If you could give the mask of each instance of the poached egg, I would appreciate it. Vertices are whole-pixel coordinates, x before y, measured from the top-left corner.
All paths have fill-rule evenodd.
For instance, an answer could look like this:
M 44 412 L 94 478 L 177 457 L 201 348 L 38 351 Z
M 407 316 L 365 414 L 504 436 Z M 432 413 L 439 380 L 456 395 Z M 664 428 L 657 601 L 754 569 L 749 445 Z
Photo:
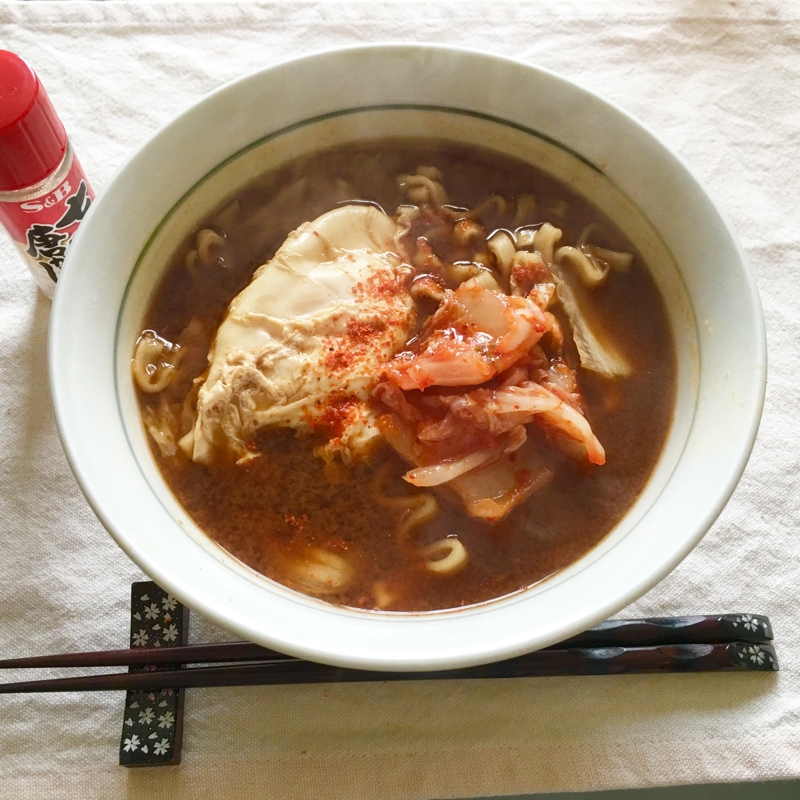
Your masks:
M 254 435 L 264 427 L 288 427 L 303 433 L 320 432 L 326 441 L 314 452 L 329 461 L 337 455 L 347 464 L 368 454 L 381 439 L 371 395 L 383 364 L 406 344 L 415 323 L 414 303 L 407 289 L 411 268 L 405 263 L 400 238 L 407 229 L 375 206 L 350 204 L 332 210 L 292 232 L 270 261 L 258 268 L 249 284 L 231 303 L 211 345 L 208 370 L 199 388 L 194 428 L 180 440 L 181 449 L 195 462 L 211 464 L 220 451 L 229 451 L 242 463 L 258 456 Z

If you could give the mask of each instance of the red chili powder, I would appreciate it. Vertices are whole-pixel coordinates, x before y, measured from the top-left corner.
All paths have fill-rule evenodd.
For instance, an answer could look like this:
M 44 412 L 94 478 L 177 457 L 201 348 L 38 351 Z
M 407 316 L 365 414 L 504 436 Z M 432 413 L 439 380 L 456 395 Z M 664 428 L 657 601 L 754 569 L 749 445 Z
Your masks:
M 326 355 L 323 363 L 326 368 L 332 371 L 344 370 L 352 365 L 356 357 L 356 353 L 346 348 L 338 348 L 335 344 L 331 344 L 327 349 Z
M 358 410 L 360 402 L 355 396 L 350 395 L 339 399 L 331 400 L 322 414 L 313 421 L 314 427 L 321 429 L 332 438 L 337 438 L 341 436 L 349 423 Z
M 377 334 L 385 330 L 386 325 L 382 320 L 366 321 L 360 321 L 352 318 L 347 320 L 347 335 L 352 343 L 363 344 L 371 342 Z
M 303 531 L 308 521 L 308 514 L 303 514 L 298 517 L 287 513 L 284 517 L 285 524 L 294 529 L 299 533 Z
M 383 269 L 376 272 L 367 279 L 366 283 L 360 282 L 355 285 L 352 290 L 354 295 L 360 299 L 366 297 L 382 298 L 388 301 L 404 290 L 407 282 L 407 276 L 398 276 L 390 269 Z

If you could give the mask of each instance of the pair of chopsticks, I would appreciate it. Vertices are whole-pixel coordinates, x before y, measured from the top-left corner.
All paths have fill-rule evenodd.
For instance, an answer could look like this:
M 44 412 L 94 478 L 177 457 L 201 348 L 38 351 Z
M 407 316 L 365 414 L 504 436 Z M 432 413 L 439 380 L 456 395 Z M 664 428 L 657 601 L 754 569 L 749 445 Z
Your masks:
M 384 672 L 340 668 L 305 661 L 247 642 L 232 642 L 189 645 L 155 649 L 130 649 L 19 658 L 0 660 L 0 669 L 131 666 L 152 666 L 151 671 L 73 677 L 0 684 L 0 694 L 13 693 L 155 689 L 343 682 L 530 677 L 537 676 L 598 675 L 651 672 L 750 671 L 777 671 L 778 665 L 769 618 L 753 614 L 719 615 L 608 621 L 549 648 L 496 663 L 474 667 L 428 672 Z

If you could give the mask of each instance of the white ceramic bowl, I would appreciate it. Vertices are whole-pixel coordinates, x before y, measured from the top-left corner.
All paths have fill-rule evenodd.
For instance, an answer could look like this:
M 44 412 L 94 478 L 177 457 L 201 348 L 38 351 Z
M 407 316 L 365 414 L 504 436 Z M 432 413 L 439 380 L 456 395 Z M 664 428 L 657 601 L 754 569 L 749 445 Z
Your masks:
M 561 78 L 529 65 L 473 51 L 416 45 L 386 45 L 331 51 L 270 67 L 218 89 L 161 129 L 121 167 L 90 211 L 70 249 L 53 308 L 50 332 L 50 377 L 59 430 L 72 468 L 93 509 L 120 546 L 147 574 L 194 609 L 242 637 L 302 657 L 344 666 L 406 670 L 466 666 L 512 656 L 554 643 L 612 615 L 658 582 L 693 548 L 723 508 L 743 470 L 757 431 L 765 385 L 765 332 L 756 287 L 740 247 L 722 214 L 681 160 L 626 112 Z M 294 592 L 251 571 L 204 536 L 170 495 L 151 457 L 139 419 L 129 365 L 145 309 L 170 254 L 195 223 L 257 173 L 313 148 L 382 133 L 433 134 L 480 144 L 527 159 L 577 189 L 610 216 L 643 253 L 664 296 L 675 335 L 679 366 L 677 407 L 667 446 L 642 497 L 602 544 L 564 572 L 525 592 L 470 608 L 422 614 L 391 614 L 338 608 Z

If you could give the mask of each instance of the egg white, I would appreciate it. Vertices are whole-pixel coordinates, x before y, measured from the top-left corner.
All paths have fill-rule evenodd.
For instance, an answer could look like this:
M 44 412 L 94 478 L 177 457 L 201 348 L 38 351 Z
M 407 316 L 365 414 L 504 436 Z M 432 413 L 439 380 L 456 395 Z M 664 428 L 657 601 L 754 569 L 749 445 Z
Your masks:
M 380 369 L 407 341 L 415 322 L 414 305 L 403 280 L 411 269 L 404 263 L 400 238 L 406 229 L 374 206 L 349 204 L 329 212 L 293 231 L 271 260 L 257 270 L 250 284 L 233 300 L 209 350 L 209 369 L 198 392 L 196 424 L 179 445 L 194 462 L 211 464 L 220 450 L 228 450 L 244 461 L 254 456 L 254 433 L 269 426 L 286 427 L 305 432 L 322 423 L 332 403 L 347 401 L 336 433 L 320 453 L 326 459 L 337 454 L 347 463 L 369 452 L 380 438 L 370 397 Z

